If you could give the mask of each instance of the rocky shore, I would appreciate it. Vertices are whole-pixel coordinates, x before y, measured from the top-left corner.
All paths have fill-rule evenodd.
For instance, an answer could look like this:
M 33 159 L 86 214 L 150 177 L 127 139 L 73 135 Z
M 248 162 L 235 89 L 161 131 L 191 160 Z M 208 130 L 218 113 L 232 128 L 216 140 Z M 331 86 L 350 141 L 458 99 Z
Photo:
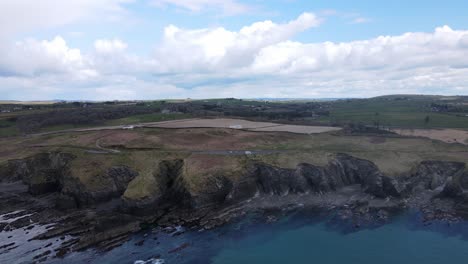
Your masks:
M 268 220 L 275 221 L 275 214 L 268 212 L 309 209 L 313 208 L 325 212 L 333 212 L 356 227 L 376 222 L 384 222 L 392 213 L 410 208 L 422 211 L 425 221 L 435 220 L 456 221 L 466 217 L 468 212 L 468 172 L 464 163 L 443 161 L 424 161 L 405 175 L 384 175 L 373 162 L 344 154 L 338 154 L 325 166 L 301 163 L 295 169 L 278 167 L 253 161 L 244 163 L 243 173 L 234 179 L 220 173 L 213 175 L 195 191 L 189 184 L 185 174 L 183 159 L 154 161 L 149 174 L 143 176 L 141 172 L 126 166 L 114 166 L 104 169 L 105 173 L 97 175 L 89 182 L 83 182 L 72 174 L 71 162 L 75 157 L 71 154 L 59 152 L 37 154 L 22 160 L 12 160 L 0 167 L 0 233 L 14 239 L 15 230 L 21 230 L 27 239 L 24 243 L 45 242 L 33 250 L 31 262 L 39 262 L 54 258 L 60 258 L 72 252 L 93 248 L 104 251 L 117 247 L 129 239 L 131 235 L 149 226 L 157 226 L 170 232 L 177 232 L 175 226 L 198 230 L 215 228 L 251 212 L 264 212 Z M 0 257 L 19 246 L 20 242 L 0 243 Z

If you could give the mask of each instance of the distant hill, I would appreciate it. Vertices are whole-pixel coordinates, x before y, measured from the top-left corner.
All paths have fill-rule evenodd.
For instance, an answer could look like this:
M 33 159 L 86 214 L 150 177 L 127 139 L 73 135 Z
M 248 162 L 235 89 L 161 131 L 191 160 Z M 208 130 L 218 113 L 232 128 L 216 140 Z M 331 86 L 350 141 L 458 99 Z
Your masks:
M 451 96 L 435 95 L 412 94 L 395 94 L 393 95 L 389 95 L 379 96 L 371 98 L 369 99 L 391 99 L 389 100 L 396 99 L 404 99 L 423 100 L 455 100 L 464 99 L 468 98 L 468 96 L 463 96 L 455 95 Z

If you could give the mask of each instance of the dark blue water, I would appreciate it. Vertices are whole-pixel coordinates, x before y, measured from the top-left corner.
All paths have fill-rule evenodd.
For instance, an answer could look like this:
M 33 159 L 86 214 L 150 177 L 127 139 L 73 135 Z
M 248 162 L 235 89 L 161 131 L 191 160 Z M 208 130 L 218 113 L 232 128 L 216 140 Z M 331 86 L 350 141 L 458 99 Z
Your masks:
M 283 218 L 276 222 L 268 224 L 255 218 L 250 218 L 213 231 L 191 231 L 175 237 L 161 232 L 153 233 L 149 231 L 135 237 L 123 246 L 103 254 L 91 251 L 73 254 L 57 262 L 70 263 L 133 263 L 137 260 L 147 260 L 155 257 L 164 259 L 166 264 L 199 264 L 233 264 L 266 263 L 270 264 L 299 263 L 358 263 L 362 264 L 371 263 L 387 264 L 394 263 L 423 263 L 427 264 L 468 263 L 468 224 L 464 222 L 455 224 L 439 223 L 423 224 L 417 214 L 406 214 L 397 217 L 385 225 L 356 229 L 345 223 L 340 223 L 328 218 L 306 215 L 299 215 Z M 142 239 L 146 240 L 142 246 L 134 245 Z M 168 252 L 182 246 L 178 252 Z

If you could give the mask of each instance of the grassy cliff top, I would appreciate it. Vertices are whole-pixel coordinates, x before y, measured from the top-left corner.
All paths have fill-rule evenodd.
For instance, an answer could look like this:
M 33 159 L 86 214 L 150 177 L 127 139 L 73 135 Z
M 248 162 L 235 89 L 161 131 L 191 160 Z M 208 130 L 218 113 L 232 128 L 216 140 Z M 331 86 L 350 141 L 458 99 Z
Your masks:
M 423 160 L 443 160 L 468 162 L 468 146 L 460 144 L 450 144 L 430 139 L 392 135 L 348 135 L 341 133 L 330 133 L 311 135 L 303 135 L 274 132 L 257 132 L 228 129 L 216 129 L 200 128 L 198 129 L 146 129 L 79 132 L 29 137 L 19 137 L 11 139 L 0 139 L 1 149 L 0 164 L 12 159 L 24 158 L 40 152 L 60 151 L 74 154 L 77 158 L 72 163 L 72 171 L 74 176 L 79 178 L 84 184 L 92 186 L 106 184 L 100 177 L 106 169 L 112 166 L 129 166 L 143 175 L 130 189 L 144 196 L 147 185 L 153 168 L 158 161 L 170 159 L 185 159 L 185 173 L 188 185 L 195 191 L 213 176 L 222 175 L 232 178 L 239 177 L 248 161 L 263 162 L 281 167 L 294 168 L 297 164 L 305 162 L 317 165 L 325 165 L 337 153 L 346 153 L 375 162 L 382 171 L 390 175 L 399 175 L 409 171 Z M 253 151 L 252 155 L 244 155 L 245 151 Z M 116 151 L 105 153 L 110 150 Z

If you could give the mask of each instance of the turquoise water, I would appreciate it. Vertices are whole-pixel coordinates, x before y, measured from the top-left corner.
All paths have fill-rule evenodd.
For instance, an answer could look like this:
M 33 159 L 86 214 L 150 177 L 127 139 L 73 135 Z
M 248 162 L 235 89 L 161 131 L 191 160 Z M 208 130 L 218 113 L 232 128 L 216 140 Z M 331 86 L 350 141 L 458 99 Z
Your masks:
M 416 215 L 407 214 L 399 217 L 388 224 L 382 226 L 357 230 L 346 224 L 334 222 L 328 218 L 318 218 L 303 215 L 285 218 L 275 223 L 269 224 L 252 219 L 230 225 L 214 231 L 189 232 L 176 236 L 160 233 L 148 233 L 137 236 L 123 246 L 103 254 L 94 252 L 77 253 L 57 262 L 70 263 L 133 263 L 137 260 L 146 260 L 156 256 L 165 260 L 165 264 L 235 264 L 266 263 L 270 264 L 299 263 L 318 263 L 322 264 L 347 263 L 373 264 L 400 263 L 423 263 L 427 264 L 468 263 L 468 242 L 465 238 L 468 233 L 468 226 L 465 222 L 457 224 L 435 223 L 423 225 Z M 175 253 L 169 251 L 184 244 L 189 245 Z M 135 243 L 145 238 L 144 246 L 136 246 Z
M 468 243 L 458 237 L 447 237 L 440 233 L 428 231 L 418 231 L 410 230 L 406 227 L 404 222 L 398 222 L 375 229 L 365 230 L 348 234 L 344 234 L 329 231 L 324 224 L 315 225 L 302 227 L 294 230 L 270 230 L 274 234 L 255 233 L 221 250 L 212 260 L 213 264 L 264 263 L 274 264 L 295 263 L 376 263 L 384 264 L 389 263 L 468 263 Z

